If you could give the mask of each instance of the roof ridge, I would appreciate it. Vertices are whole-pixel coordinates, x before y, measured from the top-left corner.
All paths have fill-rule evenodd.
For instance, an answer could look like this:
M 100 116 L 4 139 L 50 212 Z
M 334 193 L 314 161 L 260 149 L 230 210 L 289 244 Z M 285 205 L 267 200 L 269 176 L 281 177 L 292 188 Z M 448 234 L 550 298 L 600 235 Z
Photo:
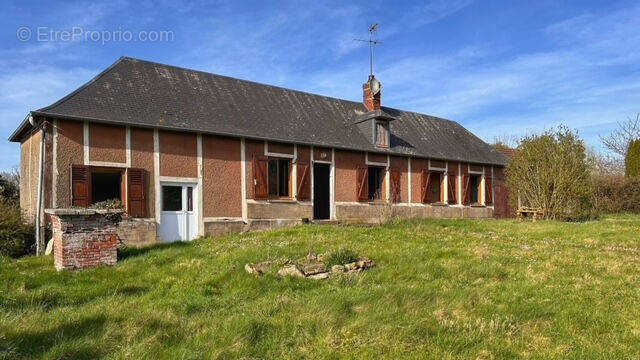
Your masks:
M 145 62 L 151 64 L 182 70 L 200 73 L 242 82 L 284 90 L 295 92 L 302 94 L 320 97 L 347 102 L 364 106 L 363 102 L 354 101 L 326 95 L 319 94 L 301 90 L 293 89 L 282 86 L 258 82 L 258 81 L 249 80 L 216 73 L 179 66 L 141 59 L 123 56 L 121 59 L 137 61 L 138 62 Z M 403 111 L 403 110 L 387 107 L 396 110 Z
M 320 97 L 335 100 L 361 105 L 364 107 L 364 104 L 361 102 L 320 94 L 310 92 L 301 90 L 293 89 L 282 86 L 264 83 L 256 81 L 238 78 L 226 75 L 200 70 L 169 64 L 143 59 L 125 56 L 123 56 L 119 59 L 129 60 L 163 66 L 180 70 L 190 71 L 218 77 L 263 86 L 295 92 L 302 94 Z M 456 121 L 438 116 L 431 115 L 419 112 L 418 111 L 406 110 L 388 106 L 382 106 L 382 108 L 386 108 L 392 110 L 424 116 L 434 119 L 451 122 L 458 124 Z

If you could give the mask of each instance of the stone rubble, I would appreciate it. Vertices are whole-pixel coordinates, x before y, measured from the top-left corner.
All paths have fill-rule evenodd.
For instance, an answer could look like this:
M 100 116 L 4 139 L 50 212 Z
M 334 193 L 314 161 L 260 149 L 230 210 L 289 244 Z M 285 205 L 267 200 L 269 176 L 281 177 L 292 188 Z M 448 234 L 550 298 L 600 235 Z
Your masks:
M 311 252 L 307 256 L 293 261 L 288 261 L 278 270 L 277 275 L 283 278 L 287 276 L 312 279 L 316 280 L 325 279 L 335 275 L 354 273 L 362 271 L 377 266 L 374 261 L 366 257 L 361 257 L 355 262 L 339 265 L 333 265 L 330 269 L 322 262 L 328 255 L 324 254 L 317 255 Z M 257 263 L 248 263 L 244 266 L 246 272 L 255 276 L 259 276 L 265 274 L 274 263 L 267 261 Z

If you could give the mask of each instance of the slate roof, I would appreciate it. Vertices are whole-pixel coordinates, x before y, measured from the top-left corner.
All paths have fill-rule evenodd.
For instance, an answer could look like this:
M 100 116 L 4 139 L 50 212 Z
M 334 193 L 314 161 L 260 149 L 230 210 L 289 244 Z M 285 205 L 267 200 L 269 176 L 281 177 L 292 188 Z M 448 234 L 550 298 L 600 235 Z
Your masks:
M 383 112 L 395 118 L 391 123 L 391 148 L 385 151 L 375 147 L 356 126 L 357 120 L 369 111 L 362 103 L 328 97 L 162 64 L 125 57 L 121 58 L 89 82 L 52 105 L 33 111 L 32 115 L 197 132 L 368 151 L 488 164 L 504 165 L 507 160 L 504 156 L 456 122 L 418 113 L 383 107 Z M 11 137 L 10 141 L 20 141 L 20 136 L 30 125 L 26 119 Z

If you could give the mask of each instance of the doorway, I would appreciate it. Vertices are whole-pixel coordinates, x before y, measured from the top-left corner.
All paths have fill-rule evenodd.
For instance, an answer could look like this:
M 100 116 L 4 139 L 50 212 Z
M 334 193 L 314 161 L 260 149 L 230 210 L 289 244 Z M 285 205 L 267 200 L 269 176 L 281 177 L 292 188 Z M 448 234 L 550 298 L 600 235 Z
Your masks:
M 198 234 L 198 216 L 197 209 L 198 197 L 196 184 L 163 183 L 161 186 L 161 213 L 160 236 L 163 242 L 188 241 L 195 239 Z
M 313 191 L 313 217 L 317 220 L 326 220 L 330 219 L 330 164 L 316 163 L 314 164 L 313 183 L 314 188 Z

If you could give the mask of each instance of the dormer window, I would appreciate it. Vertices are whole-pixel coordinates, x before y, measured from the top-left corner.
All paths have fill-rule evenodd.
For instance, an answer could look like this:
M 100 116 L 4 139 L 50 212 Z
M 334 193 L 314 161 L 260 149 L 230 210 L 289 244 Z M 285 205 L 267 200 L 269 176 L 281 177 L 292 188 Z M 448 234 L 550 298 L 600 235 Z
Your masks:
M 389 146 L 389 126 L 388 122 L 384 121 L 376 121 L 374 127 L 374 134 L 375 146 L 379 147 L 388 148 Z

